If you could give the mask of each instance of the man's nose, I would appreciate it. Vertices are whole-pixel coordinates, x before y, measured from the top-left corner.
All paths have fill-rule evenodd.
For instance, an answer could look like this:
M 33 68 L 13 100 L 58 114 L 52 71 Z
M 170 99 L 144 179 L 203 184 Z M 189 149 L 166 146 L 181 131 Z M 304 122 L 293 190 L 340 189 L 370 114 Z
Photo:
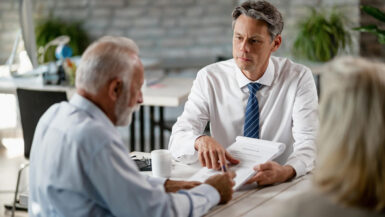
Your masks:
M 247 41 L 248 40 L 244 40 L 240 42 L 240 51 L 244 52 L 248 52 L 249 51 L 249 47 Z

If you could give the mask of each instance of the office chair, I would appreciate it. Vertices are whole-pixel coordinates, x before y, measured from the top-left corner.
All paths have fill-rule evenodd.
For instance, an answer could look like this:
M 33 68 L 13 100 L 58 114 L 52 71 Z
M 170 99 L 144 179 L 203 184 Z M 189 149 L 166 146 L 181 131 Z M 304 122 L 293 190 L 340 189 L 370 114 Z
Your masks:
M 24 143 L 24 155 L 26 159 L 29 159 L 33 138 L 36 126 L 40 118 L 47 109 L 52 105 L 59 102 L 63 101 L 67 101 L 67 97 L 66 92 L 52 91 L 44 91 L 18 88 L 16 91 L 19 107 L 20 116 L 22 129 L 23 133 Z M 12 215 L 13 217 L 16 208 L 18 191 L 19 190 L 20 178 L 23 170 L 28 167 L 28 163 L 21 166 L 18 172 L 17 182 L 16 187 L 12 209 Z

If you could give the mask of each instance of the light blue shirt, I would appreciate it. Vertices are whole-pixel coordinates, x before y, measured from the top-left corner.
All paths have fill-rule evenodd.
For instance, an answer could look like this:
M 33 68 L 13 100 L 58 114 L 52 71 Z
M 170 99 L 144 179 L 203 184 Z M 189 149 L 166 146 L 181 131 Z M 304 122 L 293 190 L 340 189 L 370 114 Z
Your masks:
M 30 216 L 146 216 L 198 216 L 202 215 L 219 202 L 219 194 L 211 185 L 203 184 L 190 190 L 180 191 L 176 193 L 166 193 L 164 189 L 164 179 L 160 179 L 142 175 L 138 170 L 136 164 L 130 159 L 127 147 L 123 144 L 122 140 L 115 127 L 105 114 L 94 103 L 75 93 L 71 101 L 53 105 L 41 118 L 36 129 L 30 157 L 30 174 L 29 187 L 30 191 L 29 208 Z

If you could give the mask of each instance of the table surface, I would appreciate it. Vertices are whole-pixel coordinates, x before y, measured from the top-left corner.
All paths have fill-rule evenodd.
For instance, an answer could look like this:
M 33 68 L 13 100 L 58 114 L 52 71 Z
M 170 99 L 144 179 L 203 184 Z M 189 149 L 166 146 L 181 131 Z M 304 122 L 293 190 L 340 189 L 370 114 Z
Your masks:
M 312 179 L 312 174 L 308 174 L 306 175 L 291 181 L 267 187 L 260 187 L 253 185 L 246 186 L 234 193 L 233 198 L 230 202 L 224 205 L 219 205 L 212 208 L 206 215 L 212 217 L 222 217 L 245 216 L 270 216 L 277 209 L 277 205 L 294 196 L 305 192 L 311 188 L 312 184 L 311 177 Z M 172 167 L 171 179 L 181 180 L 185 180 L 193 175 L 198 170 L 201 168 L 199 164 L 187 165 L 174 161 L 173 162 Z M 151 154 L 147 153 L 137 152 L 132 152 L 130 156 L 135 155 L 139 158 L 144 157 L 149 158 Z M 151 175 L 151 172 L 143 172 L 143 173 Z

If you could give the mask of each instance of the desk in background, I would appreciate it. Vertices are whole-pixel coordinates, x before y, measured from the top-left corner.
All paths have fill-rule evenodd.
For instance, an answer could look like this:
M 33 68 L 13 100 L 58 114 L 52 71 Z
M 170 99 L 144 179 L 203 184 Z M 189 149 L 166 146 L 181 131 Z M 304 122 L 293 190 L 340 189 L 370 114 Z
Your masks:
M 155 127 L 160 127 L 160 146 L 165 149 L 164 140 L 164 107 L 176 107 L 183 104 L 187 99 L 193 82 L 193 78 L 171 77 L 165 77 L 149 87 L 144 88 L 143 93 L 144 103 L 139 113 L 140 124 L 139 122 L 140 134 L 140 150 L 144 151 L 145 141 L 144 135 L 145 129 L 144 106 L 149 107 L 150 133 L 150 146 L 153 150 L 155 146 Z M 54 85 L 44 85 L 41 76 L 24 76 L 22 77 L 0 77 L 0 93 L 12 94 L 16 94 L 16 88 L 22 88 L 40 90 L 63 91 L 67 93 L 68 99 L 76 92 L 74 87 Z M 142 59 L 145 70 L 158 69 L 162 67 L 157 59 Z M 130 128 L 130 146 L 131 150 L 135 150 L 135 124 L 132 124 Z M 159 119 L 156 121 L 154 113 L 155 109 L 159 109 Z
M 164 107 L 176 107 L 183 104 L 187 100 L 194 78 L 170 77 L 166 77 L 150 87 L 143 88 L 143 96 L 144 102 L 139 112 L 140 120 L 139 124 L 140 138 L 140 150 L 143 151 L 145 144 L 145 119 L 144 106 L 149 106 L 150 132 L 150 144 L 151 150 L 155 148 L 155 128 L 157 125 L 160 129 L 160 135 L 159 139 L 161 148 L 165 148 L 164 139 Z M 24 88 L 38 90 L 65 91 L 69 99 L 75 92 L 75 87 L 48 85 L 43 85 L 41 77 L 30 77 L 28 78 L 0 78 L 0 93 L 16 94 L 16 88 Z M 130 127 L 130 149 L 135 151 L 135 129 L 136 127 L 134 122 Z M 159 110 L 159 118 L 157 121 L 155 118 L 154 112 L 156 108 Z
M 165 77 L 149 87 L 143 88 L 143 103 L 139 112 L 139 116 L 140 120 L 139 122 L 140 142 L 140 151 L 144 151 L 145 143 L 145 138 L 144 134 L 145 130 L 145 114 L 143 106 L 149 106 L 150 130 L 150 150 L 155 150 L 155 127 L 158 126 L 159 128 L 159 143 L 161 149 L 166 148 L 164 138 L 165 123 L 164 116 L 164 107 L 177 107 L 181 105 L 186 102 L 194 79 L 193 78 L 175 77 Z M 136 136 L 135 129 L 136 128 L 135 124 L 131 124 L 130 129 L 130 150 L 138 150 L 135 147 Z M 155 111 L 157 108 L 159 116 L 158 120 L 155 119 Z M 135 118 L 136 114 L 133 114 L 133 120 L 137 119 Z

